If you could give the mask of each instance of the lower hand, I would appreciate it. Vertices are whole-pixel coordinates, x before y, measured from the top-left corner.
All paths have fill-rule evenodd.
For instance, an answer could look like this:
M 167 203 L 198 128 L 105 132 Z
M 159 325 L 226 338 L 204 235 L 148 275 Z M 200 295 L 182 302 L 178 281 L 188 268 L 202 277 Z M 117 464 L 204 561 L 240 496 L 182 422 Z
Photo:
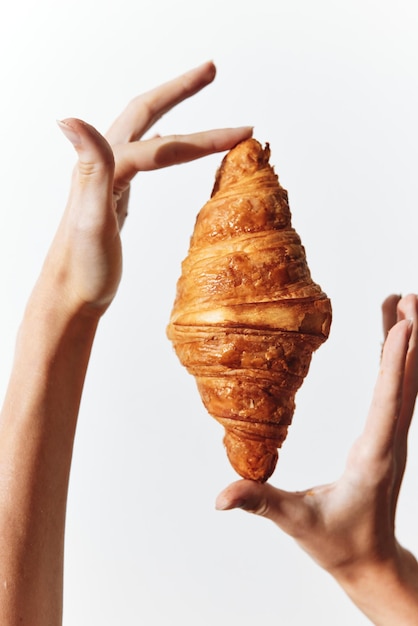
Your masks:
M 343 475 L 336 482 L 295 493 L 286 492 L 270 485 L 241 480 L 229 486 L 217 498 L 217 508 L 224 510 L 238 507 L 271 520 L 287 533 L 322 567 L 334 576 L 361 609 L 379 624 L 418 624 L 418 566 L 414 557 L 400 546 L 395 536 L 395 513 L 407 456 L 407 439 L 418 389 L 418 300 L 414 294 L 401 298 L 391 295 L 383 304 L 383 320 L 386 339 L 383 348 L 381 363 L 371 405 L 364 429 L 350 451 Z M 397 598 L 403 597 L 392 616 L 386 603 Z M 414 615 L 417 621 L 408 621 L 408 615 Z M 369 595 L 364 599 L 362 591 L 367 589 Z

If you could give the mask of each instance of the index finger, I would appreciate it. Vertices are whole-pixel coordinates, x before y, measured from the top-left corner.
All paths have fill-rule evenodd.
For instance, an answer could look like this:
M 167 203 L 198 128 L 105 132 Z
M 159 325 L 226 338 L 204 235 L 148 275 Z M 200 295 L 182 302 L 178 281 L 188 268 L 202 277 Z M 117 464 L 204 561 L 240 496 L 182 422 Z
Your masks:
M 114 145 L 138 140 L 159 119 L 168 111 L 181 102 L 195 94 L 212 82 L 216 74 L 216 69 L 214 63 L 210 61 L 193 69 L 133 99 L 108 130 L 106 137 L 110 144 Z
M 114 150 L 116 164 L 115 179 L 116 190 L 124 189 L 137 172 L 154 170 L 177 164 L 184 163 L 212 154 L 230 149 L 240 142 L 252 136 L 252 127 L 216 129 L 185 135 L 178 135 L 159 137 L 138 142 L 131 142 L 125 145 L 117 146 Z

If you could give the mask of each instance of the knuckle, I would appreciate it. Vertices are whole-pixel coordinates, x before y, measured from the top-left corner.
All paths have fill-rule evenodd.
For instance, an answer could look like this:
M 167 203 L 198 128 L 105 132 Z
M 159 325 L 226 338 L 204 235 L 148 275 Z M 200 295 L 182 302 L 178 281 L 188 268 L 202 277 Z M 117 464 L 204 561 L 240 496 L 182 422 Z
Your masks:
M 255 502 L 249 502 L 247 506 L 245 507 L 247 511 L 256 515 L 263 517 L 268 517 L 270 509 L 269 503 L 267 498 L 263 498 Z
M 113 172 L 114 166 L 114 160 L 112 155 L 108 154 L 103 156 L 102 160 L 96 161 L 92 161 L 80 160 L 78 164 L 78 169 L 80 176 L 86 179 L 89 179 Z

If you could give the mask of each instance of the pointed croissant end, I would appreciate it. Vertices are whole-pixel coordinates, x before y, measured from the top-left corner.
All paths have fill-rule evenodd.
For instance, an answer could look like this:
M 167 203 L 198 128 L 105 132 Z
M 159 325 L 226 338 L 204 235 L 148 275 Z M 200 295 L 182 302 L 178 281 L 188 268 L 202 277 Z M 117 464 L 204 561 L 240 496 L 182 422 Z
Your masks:
M 227 430 L 224 439 L 224 443 L 229 461 L 237 473 L 243 478 L 262 483 L 267 481 L 274 472 L 278 458 L 278 452 L 277 448 L 281 446 L 281 442 L 273 440 L 257 440 L 242 438 Z M 287 427 L 283 427 L 283 441 L 287 433 Z
M 312 279 L 301 240 L 292 226 L 287 194 L 269 162 L 270 150 L 252 138 L 238 145 L 227 154 L 218 170 L 211 198 L 198 213 L 187 257 L 182 264 L 182 274 L 178 281 L 176 297 L 167 333 L 181 362 L 195 378 L 202 401 L 207 410 L 225 429 L 224 443 L 230 463 L 241 477 L 261 482 L 268 480 L 276 466 L 279 449 L 284 441 L 295 410 L 295 396 L 309 370 L 312 354 L 328 337 L 332 316 L 330 299 Z
M 251 138 L 240 143 L 226 155 L 216 174 L 214 186 L 212 192 L 212 197 L 218 192 L 233 185 L 242 181 L 244 176 L 259 175 L 261 171 L 273 175 L 274 179 L 278 179 L 269 163 L 270 153 L 269 143 L 263 149 L 261 145 L 257 140 Z

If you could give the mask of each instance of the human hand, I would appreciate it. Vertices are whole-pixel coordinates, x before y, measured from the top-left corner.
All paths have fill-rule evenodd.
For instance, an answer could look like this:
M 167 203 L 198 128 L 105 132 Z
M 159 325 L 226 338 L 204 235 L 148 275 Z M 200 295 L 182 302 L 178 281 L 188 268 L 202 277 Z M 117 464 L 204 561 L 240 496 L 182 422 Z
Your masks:
M 400 546 L 395 536 L 395 513 L 407 456 L 407 439 L 418 389 L 418 300 L 414 294 L 405 297 L 389 296 L 382 305 L 384 331 L 387 335 L 383 348 L 379 373 L 364 430 L 351 449 L 344 472 L 337 482 L 290 494 L 271 485 L 242 480 L 230 485 L 217 498 L 217 508 L 224 510 L 240 507 L 245 510 L 270 519 L 293 538 L 314 560 L 337 580 L 363 612 L 381 626 L 392 624 L 407 625 L 418 624 L 418 566 L 414 557 Z
M 252 134 L 251 128 L 221 129 L 182 136 L 176 135 L 140 140 L 159 118 L 176 105 L 198 92 L 214 79 L 216 71 L 214 64 L 209 62 L 132 100 L 110 128 L 105 138 L 91 126 L 80 120 L 70 118 L 58 123 L 78 153 L 78 162 L 74 171 L 68 204 L 46 260 L 41 277 L 41 282 L 54 285 L 61 301 L 72 311 L 82 310 L 101 315 L 113 299 L 121 277 L 122 260 L 120 232 L 126 217 L 130 183 L 137 172 L 157 169 L 193 160 L 217 152 L 227 150 Z

